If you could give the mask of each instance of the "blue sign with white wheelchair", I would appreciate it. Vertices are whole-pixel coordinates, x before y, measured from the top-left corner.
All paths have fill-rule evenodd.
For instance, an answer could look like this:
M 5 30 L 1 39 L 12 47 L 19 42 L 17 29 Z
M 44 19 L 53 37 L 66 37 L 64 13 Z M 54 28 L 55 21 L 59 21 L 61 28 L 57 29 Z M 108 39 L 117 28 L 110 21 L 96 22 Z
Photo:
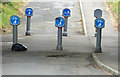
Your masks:
M 64 18 L 60 17 L 57 17 L 55 20 L 55 26 L 58 27 L 63 27 L 64 25 Z
M 11 15 L 10 21 L 11 25 L 15 25 L 15 26 L 20 24 L 20 18 L 18 16 L 14 15 L 12 17 Z
M 28 16 L 32 16 L 33 14 L 33 9 L 32 8 L 28 8 L 25 10 L 25 14 Z
M 95 27 L 98 28 L 104 28 L 105 24 L 105 20 L 102 18 L 98 18 L 100 19 L 96 19 L 95 22 Z
M 63 16 L 65 17 L 69 17 L 70 15 L 70 9 L 67 8 L 63 10 Z

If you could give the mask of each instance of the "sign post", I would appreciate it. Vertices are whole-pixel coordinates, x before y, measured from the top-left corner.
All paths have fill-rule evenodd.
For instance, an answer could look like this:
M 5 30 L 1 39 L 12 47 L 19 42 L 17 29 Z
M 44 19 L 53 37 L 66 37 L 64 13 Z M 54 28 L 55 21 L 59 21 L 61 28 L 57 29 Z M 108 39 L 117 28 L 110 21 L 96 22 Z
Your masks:
M 14 15 L 12 16 L 11 16 L 10 20 L 10 24 L 13 25 L 13 44 L 16 44 L 18 41 L 18 34 L 17 27 L 20 23 L 20 18 L 18 16 Z
M 26 31 L 26 35 L 31 35 L 30 27 L 31 17 L 33 15 L 33 11 L 32 8 L 27 8 L 25 11 L 25 13 L 27 17 L 27 24 Z
M 64 18 L 60 17 L 57 17 L 55 20 L 55 26 L 58 27 L 58 38 L 56 50 L 62 50 L 63 49 L 62 44 L 62 28 L 64 25 Z
M 96 27 L 98 31 L 97 32 L 96 44 L 96 48 L 95 52 L 100 53 L 102 53 L 101 42 L 101 38 L 102 28 L 104 28 L 105 24 L 105 20 L 103 18 L 99 18 L 95 20 L 95 27 Z
M 65 22 L 64 31 L 63 36 L 67 36 L 68 32 L 67 34 L 67 27 L 68 21 L 68 17 L 70 17 L 70 9 L 66 8 L 63 10 L 63 14 L 62 15 L 64 16 Z
M 10 22 L 10 23 L 13 27 L 13 43 L 12 50 L 15 51 L 26 51 L 27 49 L 27 47 L 23 45 L 18 43 L 18 32 L 17 27 L 20 23 L 20 18 L 18 16 L 14 15 L 12 17 L 11 15 Z

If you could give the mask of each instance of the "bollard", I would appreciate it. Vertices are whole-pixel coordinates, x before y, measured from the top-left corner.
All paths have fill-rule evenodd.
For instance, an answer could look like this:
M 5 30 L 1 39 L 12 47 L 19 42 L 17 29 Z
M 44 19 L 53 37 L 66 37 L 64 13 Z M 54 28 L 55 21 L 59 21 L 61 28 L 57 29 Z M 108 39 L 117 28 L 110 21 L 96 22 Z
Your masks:
M 64 28 L 63 36 L 67 36 L 68 35 L 67 30 L 68 21 L 68 17 L 70 17 L 70 9 L 66 8 L 63 10 L 62 16 L 64 16 L 65 25 Z
M 27 16 L 27 29 L 26 27 L 27 31 L 26 29 L 26 35 L 31 35 L 30 26 L 30 24 L 31 16 Z
M 98 37 L 97 36 L 98 29 L 96 28 L 94 37 Z
M 18 41 L 18 34 L 17 27 L 20 23 L 20 18 L 18 16 L 14 15 L 12 17 L 11 15 L 10 22 L 10 23 L 13 27 L 13 44 L 16 44 Z
M 58 41 L 57 48 L 55 49 L 59 50 L 63 50 L 62 43 L 62 27 L 58 27 Z
M 18 41 L 18 35 L 17 26 L 13 25 L 13 44 L 16 44 Z
M 101 44 L 101 30 L 103 29 L 96 29 L 99 31 L 97 31 L 96 44 L 96 50 L 95 51 L 99 53 L 102 53 Z
M 58 27 L 58 39 L 57 37 L 58 41 L 57 39 L 57 45 L 56 50 L 63 50 L 62 43 L 62 28 L 64 25 L 64 18 L 60 17 L 57 17 L 55 20 L 55 26 Z
M 27 23 L 26 32 L 26 36 L 30 36 L 31 34 L 30 27 L 31 17 L 33 14 L 33 9 L 31 8 L 27 8 L 25 11 L 25 13 L 27 17 Z
M 105 24 L 105 20 L 103 18 L 99 18 L 95 20 L 95 27 L 97 28 L 97 32 L 96 43 L 96 47 L 95 52 L 100 53 L 102 53 L 101 42 L 101 40 L 102 28 L 104 28 Z
M 68 17 L 65 17 L 64 21 L 65 19 L 65 23 L 63 36 L 67 36 L 68 32 L 67 34 L 67 25 Z
M 26 51 L 27 49 L 27 47 L 23 45 L 18 43 L 18 32 L 17 27 L 20 23 L 20 18 L 18 16 L 14 15 L 13 16 L 12 15 L 10 19 L 10 23 L 13 27 L 13 41 L 12 50 L 15 51 Z

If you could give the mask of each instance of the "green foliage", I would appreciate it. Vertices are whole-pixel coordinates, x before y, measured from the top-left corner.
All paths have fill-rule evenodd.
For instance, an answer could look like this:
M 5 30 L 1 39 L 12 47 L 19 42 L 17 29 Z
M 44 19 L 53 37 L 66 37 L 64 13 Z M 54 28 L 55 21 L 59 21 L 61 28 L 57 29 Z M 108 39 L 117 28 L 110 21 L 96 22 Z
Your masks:
M 0 12 L 0 27 L 2 24 L 2 20 L 1 16 L 2 16 Z
M 114 13 L 117 14 L 119 9 L 118 6 L 119 4 L 117 0 L 112 0 L 112 2 L 107 3 L 111 6 L 112 6 Z
M 11 3 L 9 2 L 2 2 L 3 5 L 10 5 L 11 7 Z
M 108 2 L 108 5 L 112 6 L 109 8 L 113 9 L 114 16 L 115 15 L 116 15 L 119 22 L 120 18 L 120 1 L 118 0 L 110 0 L 110 2 Z
M 0 23 L 2 23 L 2 25 L 1 24 L 0 26 L 2 26 L 3 30 L 4 29 L 10 27 L 11 27 L 10 22 L 10 18 L 12 15 L 16 15 L 21 16 L 22 15 L 19 10 L 20 6 L 21 7 L 20 3 L 21 5 L 21 2 L 2 2 L 2 14 L 1 12 L 2 16 L 2 21 Z

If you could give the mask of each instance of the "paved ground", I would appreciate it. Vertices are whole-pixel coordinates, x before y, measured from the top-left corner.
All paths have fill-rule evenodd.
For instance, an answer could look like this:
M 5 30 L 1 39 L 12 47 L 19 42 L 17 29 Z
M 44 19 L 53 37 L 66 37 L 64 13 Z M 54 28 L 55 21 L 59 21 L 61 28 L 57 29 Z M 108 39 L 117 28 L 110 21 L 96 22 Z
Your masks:
M 24 17 L 22 18 L 22 22 L 20 27 L 19 28 L 19 42 L 22 43 L 28 47 L 28 51 L 26 52 L 14 52 L 10 51 L 10 50 L 12 43 L 12 35 L 3 35 L 3 67 L 3 72 L 2 70 L 3 75 L 109 75 L 109 74 L 101 69 L 99 69 L 95 67 L 94 66 L 91 56 L 90 56 L 93 51 L 93 47 L 90 42 L 89 38 L 86 36 L 80 34 L 82 33 L 81 26 L 81 21 L 80 23 L 81 18 L 79 4 L 78 0 L 77 2 L 31 2 L 28 6 L 28 7 L 32 7 L 34 10 L 34 16 L 32 17 L 31 28 L 32 36 L 25 36 L 25 26 L 26 18 Z M 69 36 L 67 37 L 63 37 L 63 44 L 64 50 L 62 51 L 57 51 L 55 50 L 56 46 L 57 36 L 57 29 L 54 22 L 55 17 L 60 16 L 62 11 L 65 7 L 67 7 L 71 9 L 72 13 L 72 15 L 69 20 L 69 30 L 68 28 Z
M 105 19 L 105 28 L 101 31 L 103 31 L 102 34 L 102 49 L 103 53 L 96 54 L 96 55 L 101 62 L 106 65 L 111 67 L 116 70 L 118 70 L 118 47 L 119 49 L 118 45 L 119 41 L 118 43 L 118 32 L 114 30 L 114 25 L 113 27 L 112 21 L 110 17 L 110 15 L 103 0 L 99 1 L 95 0 L 90 1 L 92 0 L 82 0 L 83 8 L 86 21 L 87 28 L 88 34 L 89 37 L 93 46 L 95 46 L 95 42 L 94 31 L 95 33 L 94 22 L 95 18 L 94 17 L 94 10 L 97 9 L 101 9 L 103 12 L 103 17 L 101 17 Z

